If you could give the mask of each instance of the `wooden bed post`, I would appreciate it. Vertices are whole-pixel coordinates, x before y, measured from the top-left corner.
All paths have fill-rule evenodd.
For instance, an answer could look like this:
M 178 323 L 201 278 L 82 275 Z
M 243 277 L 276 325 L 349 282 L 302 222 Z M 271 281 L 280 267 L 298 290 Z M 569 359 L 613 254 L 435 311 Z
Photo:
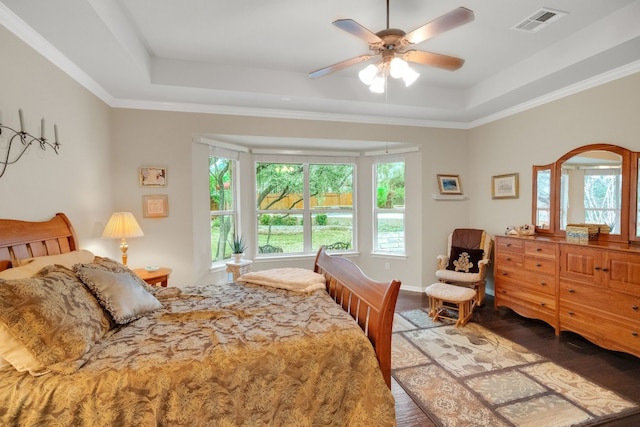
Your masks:
M 397 279 L 387 283 L 375 281 L 366 276 L 359 267 L 349 260 L 343 257 L 328 255 L 323 245 L 317 254 L 314 266 L 314 271 L 325 276 L 327 291 L 334 301 L 353 317 L 368 337 L 373 346 L 384 378 L 389 388 L 391 387 L 391 346 L 393 322 L 396 304 L 401 284 Z

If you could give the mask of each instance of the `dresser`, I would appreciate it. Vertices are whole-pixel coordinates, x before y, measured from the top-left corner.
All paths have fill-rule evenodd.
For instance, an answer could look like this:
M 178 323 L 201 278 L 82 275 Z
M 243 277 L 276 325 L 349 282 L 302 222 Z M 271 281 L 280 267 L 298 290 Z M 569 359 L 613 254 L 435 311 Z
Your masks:
M 557 335 L 562 331 L 572 331 L 603 347 L 640 356 L 640 246 L 593 241 L 588 244 L 573 244 L 561 238 L 528 236 L 496 236 L 494 274 L 495 296 L 495 307 L 508 307 L 523 316 L 542 320 L 553 327 Z

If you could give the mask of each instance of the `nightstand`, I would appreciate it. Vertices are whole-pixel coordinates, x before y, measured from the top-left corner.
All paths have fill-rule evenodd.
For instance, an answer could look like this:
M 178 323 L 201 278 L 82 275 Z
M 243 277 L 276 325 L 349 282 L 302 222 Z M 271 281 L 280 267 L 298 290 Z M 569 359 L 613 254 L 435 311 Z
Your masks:
M 233 278 L 233 282 L 235 282 L 239 276 L 248 272 L 251 271 L 251 266 L 254 262 L 251 260 L 241 260 L 240 262 L 230 261 L 226 263 L 226 273 L 232 273 Z
M 133 269 L 133 272 L 150 285 L 167 287 L 169 275 L 172 273 L 172 269 L 163 267 L 162 267 L 155 271 L 149 271 L 144 268 Z

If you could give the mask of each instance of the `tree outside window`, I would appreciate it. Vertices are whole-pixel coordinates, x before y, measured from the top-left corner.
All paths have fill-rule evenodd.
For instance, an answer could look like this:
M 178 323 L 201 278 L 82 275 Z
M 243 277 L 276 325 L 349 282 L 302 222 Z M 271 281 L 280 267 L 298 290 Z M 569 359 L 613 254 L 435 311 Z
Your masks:
M 405 161 L 382 163 L 375 163 L 375 188 L 374 229 L 374 252 L 379 253 L 404 254 L 405 250 Z
M 350 164 L 266 163 L 260 161 L 256 166 L 256 196 L 258 228 L 258 254 L 286 254 L 315 252 L 322 245 L 327 245 L 332 250 L 349 250 L 353 248 L 353 187 L 354 165 Z
M 209 156 L 209 179 L 210 201 L 211 237 L 212 261 L 217 262 L 231 257 L 231 249 L 228 243 L 234 233 L 237 215 L 235 196 L 234 177 L 236 162 L 235 160 L 213 156 Z

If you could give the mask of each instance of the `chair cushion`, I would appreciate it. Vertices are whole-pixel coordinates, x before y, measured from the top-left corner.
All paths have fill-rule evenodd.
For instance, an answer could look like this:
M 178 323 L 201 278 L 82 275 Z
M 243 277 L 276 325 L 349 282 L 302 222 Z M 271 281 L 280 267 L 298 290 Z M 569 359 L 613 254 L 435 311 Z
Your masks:
M 442 283 L 434 283 L 425 289 L 425 293 L 431 297 L 444 301 L 458 303 L 469 301 L 475 297 L 476 293 L 473 289 Z
M 453 231 L 451 238 L 451 246 L 454 246 L 472 249 L 482 249 L 484 246 L 485 233 L 484 230 L 478 229 L 466 229 L 458 228 Z
M 468 273 L 452 271 L 453 270 L 442 269 L 444 270 L 436 270 L 436 277 L 437 279 L 452 283 L 474 283 L 479 282 L 483 279 L 479 273 Z
M 447 269 L 449 270 L 467 273 L 479 273 L 479 261 L 483 259 L 484 254 L 484 250 L 480 249 L 468 249 L 456 246 L 452 246 L 449 262 Z

